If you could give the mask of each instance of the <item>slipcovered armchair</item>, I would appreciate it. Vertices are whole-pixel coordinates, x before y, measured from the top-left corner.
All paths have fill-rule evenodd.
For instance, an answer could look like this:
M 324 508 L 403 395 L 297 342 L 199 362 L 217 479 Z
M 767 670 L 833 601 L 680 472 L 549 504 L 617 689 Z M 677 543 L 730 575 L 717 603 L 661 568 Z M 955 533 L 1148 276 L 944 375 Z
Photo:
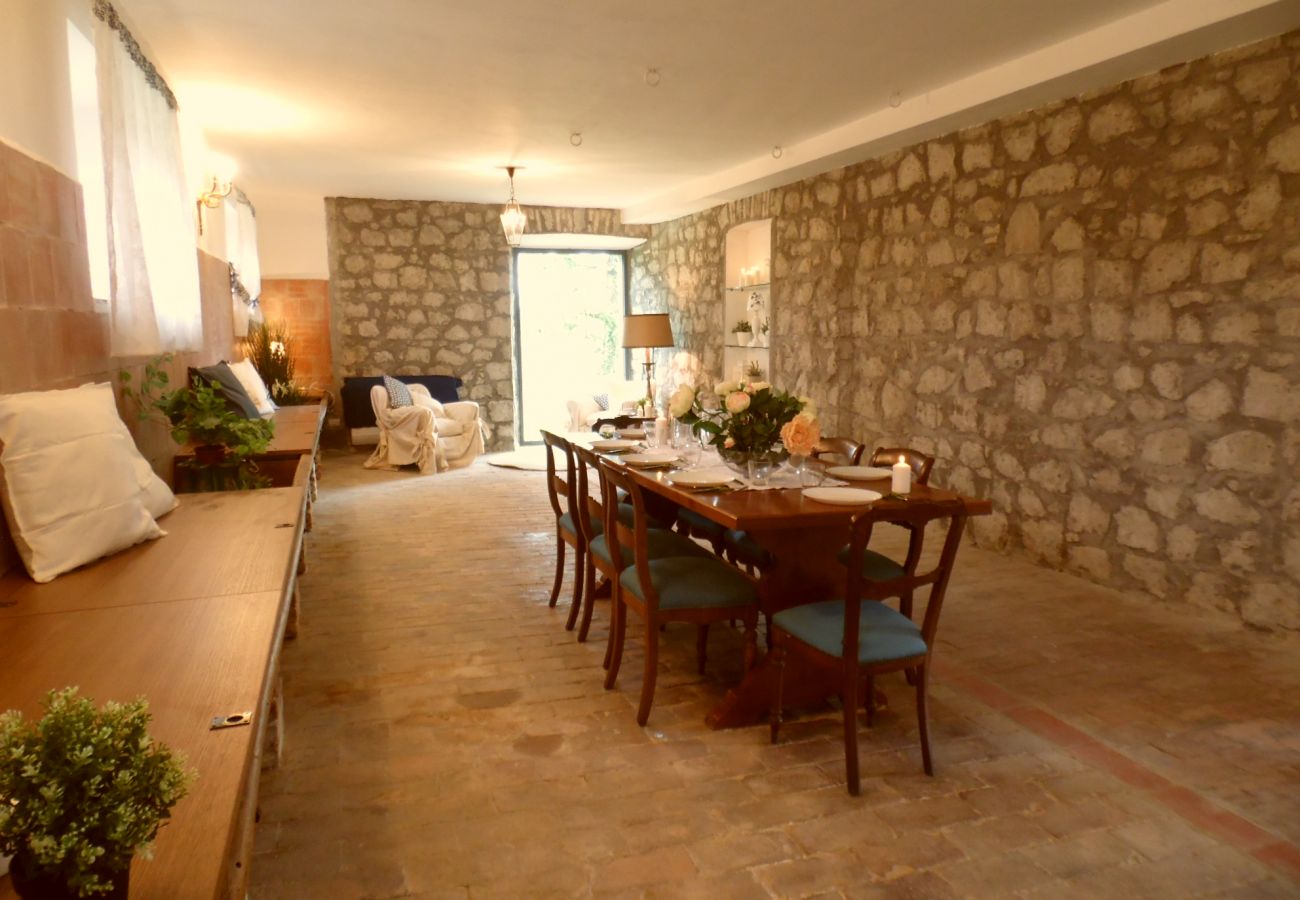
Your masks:
M 371 388 L 370 398 L 379 432 L 379 441 L 374 452 L 364 465 L 369 468 L 392 468 L 413 463 L 423 473 L 467 466 L 484 450 L 484 438 L 478 403 L 471 401 L 458 401 L 445 404 L 433 399 L 427 388 L 419 384 L 407 384 L 414 405 L 407 407 L 392 407 L 387 390 L 381 384 Z

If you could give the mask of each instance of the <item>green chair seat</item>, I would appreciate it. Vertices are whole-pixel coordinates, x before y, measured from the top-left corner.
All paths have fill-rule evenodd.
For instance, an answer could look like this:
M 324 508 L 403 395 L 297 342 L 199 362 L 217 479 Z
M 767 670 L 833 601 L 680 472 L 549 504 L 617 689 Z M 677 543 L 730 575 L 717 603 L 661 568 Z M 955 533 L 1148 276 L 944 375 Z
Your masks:
M 757 603 L 757 593 L 752 582 L 732 567 L 710 555 L 650 559 L 647 564 L 651 583 L 659 598 L 659 609 L 700 609 L 750 606 Z M 630 566 L 621 573 L 620 582 L 624 590 L 644 601 L 636 568 Z
M 630 503 L 620 503 L 617 510 L 618 520 L 631 529 L 634 522 L 634 510 Z M 578 531 L 571 514 L 566 512 L 559 517 L 559 527 L 564 530 L 576 536 Z M 603 533 L 603 522 L 593 516 L 591 523 L 594 531 L 598 535 Z
M 647 544 L 649 558 L 654 559 L 682 556 L 709 556 L 708 551 L 687 538 L 666 529 L 647 529 Z M 612 563 L 607 536 L 602 534 L 593 538 L 590 544 L 591 553 L 608 563 Z M 625 563 L 630 565 L 633 558 L 633 550 L 629 547 L 623 547 L 622 556 Z
M 579 530 L 571 514 L 566 512 L 559 517 L 558 522 L 559 528 L 575 536 L 579 535 Z M 603 530 L 602 523 L 596 521 L 591 522 L 597 534 Z
M 927 648 L 919 627 L 909 619 L 885 604 L 872 600 L 862 600 L 861 606 L 858 661 L 862 664 L 879 663 L 925 655 Z M 843 601 L 832 600 L 787 609 L 773 616 L 773 625 L 824 653 L 838 658 L 843 656 L 844 618 L 845 614 Z
M 864 579 L 875 581 L 888 581 L 904 577 L 906 573 L 902 566 L 885 556 L 869 549 L 865 549 L 862 558 L 862 575 Z M 849 562 L 850 550 L 850 545 L 845 544 L 837 554 L 837 558 L 840 563 L 847 566 Z
M 759 545 L 752 536 L 742 530 L 731 529 L 726 531 L 724 538 L 726 546 L 731 550 L 735 559 L 742 564 L 762 568 L 771 563 L 772 559 L 771 553 Z

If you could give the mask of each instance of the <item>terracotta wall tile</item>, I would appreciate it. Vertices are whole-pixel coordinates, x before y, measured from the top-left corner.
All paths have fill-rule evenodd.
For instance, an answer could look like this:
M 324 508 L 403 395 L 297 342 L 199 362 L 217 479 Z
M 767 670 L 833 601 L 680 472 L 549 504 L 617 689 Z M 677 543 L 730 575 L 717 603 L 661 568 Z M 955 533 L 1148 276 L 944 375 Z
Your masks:
M 51 239 L 42 234 L 30 234 L 27 238 L 28 265 L 30 282 L 30 305 L 42 308 L 52 308 L 58 306 L 55 287 L 54 264 L 52 257 Z
M 6 305 L 15 307 L 31 305 L 31 284 L 26 235 L 16 228 L 0 223 L 0 274 L 5 284 Z
M 22 229 L 35 230 L 38 225 L 37 202 L 38 164 L 29 157 L 9 148 L 4 169 L 8 206 L 6 222 Z
M 35 230 L 42 235 L 58 237 L 61 233 L 60 210 L 60 182 L 66 182 L 70 180 L 46 165 L 37 167 L 36 188 Z

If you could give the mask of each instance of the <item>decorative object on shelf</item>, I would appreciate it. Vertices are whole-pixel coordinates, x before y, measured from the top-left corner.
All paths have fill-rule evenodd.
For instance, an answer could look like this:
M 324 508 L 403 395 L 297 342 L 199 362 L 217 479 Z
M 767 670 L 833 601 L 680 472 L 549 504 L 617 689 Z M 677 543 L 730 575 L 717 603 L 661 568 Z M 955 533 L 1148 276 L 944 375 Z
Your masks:
M 629 349 L 645 348 L 645 355 L 643 364 L 646 383 L 646 405 L 650 410 L 656 406 L 654 397 L 652 348 L 673 347 L 675 342 L 668 313 L 658 313 L 656 314 L 633 314 L 625 316 L 622 347 Z M 648 411 L 643 410 L 640 415 L 651 415 Z
M 744 347 L 749 345 L 752 340 L 753 330 L 751 322 L 745 319 L 737 320 L 732 329 L 735 336 L 734 338 L 736 345 Z
M 294 380 L 295 361 L 294 356 L 294 342 L 285 323 L 281 322 L 263 322 L 250 325 L 248 334 L 243 343 L 247 359 L 252 363 L 263 380 L 272 399 L 279 405 L 296 405 L 308 402 L 308 398 L 297 386 Z
M 510 189 L 509 199 L 501 215 L 500 220 L 507 243 L 511 247 L 519 246 L 526 226 L 526 217 L 515 197 L 515 190 L 513 180 L 514 172 L 524 167 L 512 166 L 506 166 Z
M 754 336 L 753 346 L 764 346 L 759 342 L 766 330 L 765 325 L 767 320 L 766 309 L 766 300 L 760 292 L 754 291 L 749 296 L 746 306 L 750 330 Z
M 45 713 L 38 721 L 26 721 L 18 710 L 0 715 L 0 797 L 4 798 L 4 815 L 0 817 L 0 851 L 13 855 L 11 874 L 16 893 L 30 900 L 60 900 L 87 897 L 127 900 L 131 858 L 138 853 L 147 858 L 151 843 L 177 801 L 185 795 L 191 775 L 185 768 L 183 756 L 150 739 L 148 704 L 143 698 L 124 704 L 109 702 L 100 711 L 72 687 L 50 693 L 44 702 Z
M 724 463 L 748 478 L 751 460 L 762 466 L 779 464 L 788 454 L 781 442 L 781 428 L 801 413 L 816 422 L 816 406 L 809 398 L 797 398 L 785 392 L 774 390 L 768 382 L 759 381 L 744 383 L 723 381 L 714 386 L 713 392 L 719 405 L 706 405 L 694 388 L 682 385 L 670 401 L 674 410 L 686 408 L 678 419 L 689 424 L 698 435 L 710 435 Z
M 750 360 L 746 366 L 744 374 L 747 380 L 756 382 L 762 380 L 765 374 L 763 369 L 757 360 Z
M 274 433 L 274 424 L 268 419 L 243 417 L 235 413 L 224 394 L 208 379 L 196 374 L 188 386 L 168 391 L 169 377 L 163 366 L 171 360 L 170 354 L 146 363 L 142 384 L 138 390 L 131 386 L 131 373 L 124 369 L 120 374 L 124 395 L 139 404 L 141 420 L 162 418 L 170 427 L 171 438 L 181 445 L 194 441 L 196 445 L 194 459 L 181 464 L 195 469 L 198 490 L 252 489 L 269 485 L 269 479 L 259 475 L 253 456 L 265 452 Z

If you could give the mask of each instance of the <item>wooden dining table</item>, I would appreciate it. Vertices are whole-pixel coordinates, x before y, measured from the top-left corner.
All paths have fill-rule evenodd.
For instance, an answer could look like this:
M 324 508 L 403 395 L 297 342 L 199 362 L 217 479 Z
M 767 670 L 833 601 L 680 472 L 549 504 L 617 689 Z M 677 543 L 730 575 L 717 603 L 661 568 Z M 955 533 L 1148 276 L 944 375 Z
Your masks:
M 744 531 L 771 556 L 757 580 L 762 613 L 769 616 L 786 608 L 842 596 L 847 572 L 835 556 L 847 542 L 852 517 L 870 505 L 832 505 L 809 498 L 800 488 L 708 491 L 688 490 L 672 483 L 671 470 L 628 468 L 636 482 L 651 494 L 699 514 L 727 528 Z M 775 687 L 774 670 L 764 657 L 705 719 L 714 728 L 746 726 L 767 720 Z M 838 690 L 836 685 L 792 668 L 787 664 L 784 698 L 787 708 L 818 706 Z M 904 500 L 883 496 L 873 504 L 905 504 L 960 500 L 968 517 L 992 514 L 991 500 L 968 497 L 937 487 L 914 485 Z M 886 477 L 853 485 L 889 495 L 891 481 Z

